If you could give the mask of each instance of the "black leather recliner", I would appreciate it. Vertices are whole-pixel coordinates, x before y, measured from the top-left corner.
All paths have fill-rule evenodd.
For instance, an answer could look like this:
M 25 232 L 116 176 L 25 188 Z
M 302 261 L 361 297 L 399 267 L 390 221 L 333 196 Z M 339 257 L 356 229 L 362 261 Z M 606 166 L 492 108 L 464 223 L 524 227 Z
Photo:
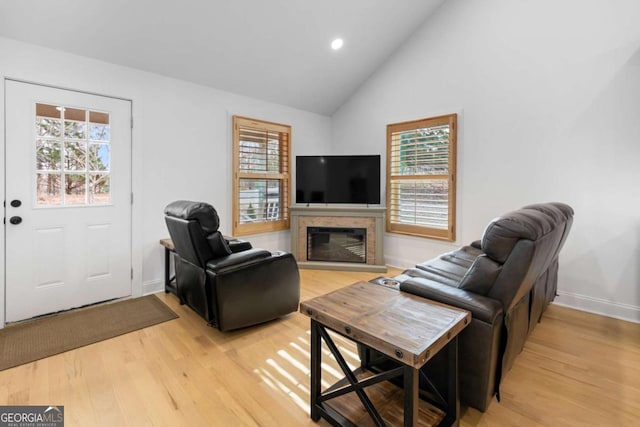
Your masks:
M 487 409 L 493 396 L 497 394 L 502 376 L 511 368 L 516 357 L 522 350 L 527 338 L 540 320 L 544 311 L 555 296 L 557 288 L 558 256 L 572 225 L 574 212 L 570 206 L 562 203 L 541 203 L 527 206 L 494 219 L 486 228 L 481 240 L 417 265 L 394 278 L 402 291 L 468 310 L 472 313 L 472 323 L 459 335 L 459 386 L 461 403 L 483 411 Z M 446 356 L 439 353 L 422 368 L 441 392 L 447 389 L 447 379 L 441 375 L 445 370 Z M 366 354 L 361 347 L 360 354 L 364 361 Z
M 208 324 L 224 331 L 242 328 L 275 319 L 297 310 L 300 294 L 300 283 L 297 263 L 289 252 L 270 252 L 262 249 L 252 248 L 249 242 L 228 242 L 219 231 L 219 218 L 216 211 L 210 204 L 190 201 L 175 201 L 167 206 L 164 211 L 166 224 L 175 247 L 175 265 L 177 292 L 181 304 L 186 304 L 206 320 Z

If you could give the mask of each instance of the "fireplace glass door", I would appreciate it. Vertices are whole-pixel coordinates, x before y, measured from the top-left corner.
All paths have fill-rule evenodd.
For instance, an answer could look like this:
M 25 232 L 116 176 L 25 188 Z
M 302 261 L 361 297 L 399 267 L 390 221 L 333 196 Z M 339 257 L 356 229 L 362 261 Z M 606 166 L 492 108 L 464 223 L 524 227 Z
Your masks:
M 366 263 L 366 228 L 313 227 L 307 227 L 307 261 L 314 261 L 345 262 L 352 263 Z

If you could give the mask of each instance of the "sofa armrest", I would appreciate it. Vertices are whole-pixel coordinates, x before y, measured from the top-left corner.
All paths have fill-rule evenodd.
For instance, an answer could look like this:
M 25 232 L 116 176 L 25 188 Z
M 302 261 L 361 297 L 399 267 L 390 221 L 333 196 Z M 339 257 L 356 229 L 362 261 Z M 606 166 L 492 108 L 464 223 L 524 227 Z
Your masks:
M 235 269 L 245 268 L 247 266 L 271 257 L 271 253 L 265 250 L 256 248 L 247 250 L 211 260 L 207 264 L 207 270 L 219 274 Z
M 252 246 L 250 242 L 244 240 L 236 239 L 230 239 L 232 240 L 227 240 L 228 245 L 232 252 L 232 253 L 236 253 L 252 249 Z
M 400 290 L 435 301 L 470 311 L 473 318 L 491 324 L 503 317 L 503 307 L 500 301 L 480 295 L 428 279 L 419 277 L 414 277 L 404 281 L 400 285 Z
M 231 267 L 215 272 L 207 268 L 209 303 L 218 328 L 223 331 L 236 329 L 270 320 L 297 311 L 300 297 L 300 280 L 297 264 L 294 258 L 290 253 L 282 252 L 275 252 L 265 258 L 257 259 L 253 262 L 237 268 Z

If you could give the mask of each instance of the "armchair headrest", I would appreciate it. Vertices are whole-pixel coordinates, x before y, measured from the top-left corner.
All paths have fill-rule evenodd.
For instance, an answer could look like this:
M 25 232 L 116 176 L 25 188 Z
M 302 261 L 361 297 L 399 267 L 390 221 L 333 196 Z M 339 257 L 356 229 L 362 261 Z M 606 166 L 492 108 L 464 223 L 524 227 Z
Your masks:
M 566 204 L 554 202 L 529 205 L 501 216 L 491 221 L 484 231 L 481 245 L 484 252 L 490 257 L 500 263 L 504 263 L 515 245 L 521 239 L 535 241 L 550 232 L 559 225 L 563 225 L 573 217 L 573 209 Z
M 170 216 L 186 220 L 194 220 L 198 222 L 206 234 L 209 234 L 217 231 L 219 227 L 219 217 L 216 210 L 209 204 L 202 202 L 196 202 L 183 200 L 179 200 L 171 203 L 165 207 L 164 214 Z

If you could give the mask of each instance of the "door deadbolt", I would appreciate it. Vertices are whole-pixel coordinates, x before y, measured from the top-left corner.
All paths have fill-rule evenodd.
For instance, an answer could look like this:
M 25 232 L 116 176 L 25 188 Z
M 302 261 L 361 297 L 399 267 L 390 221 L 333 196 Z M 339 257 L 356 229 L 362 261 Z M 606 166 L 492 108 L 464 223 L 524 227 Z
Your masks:
M 15 208 L 20 207 L 22 203 L 21 202 L 20 200 L 15 199 L 10 202 L 11 206 Z
M 10 223 L 14 225 L 17 225 L 21 223 L 22 222 L 22 218 L 19 216 L 14 216 L 10 218 Z

